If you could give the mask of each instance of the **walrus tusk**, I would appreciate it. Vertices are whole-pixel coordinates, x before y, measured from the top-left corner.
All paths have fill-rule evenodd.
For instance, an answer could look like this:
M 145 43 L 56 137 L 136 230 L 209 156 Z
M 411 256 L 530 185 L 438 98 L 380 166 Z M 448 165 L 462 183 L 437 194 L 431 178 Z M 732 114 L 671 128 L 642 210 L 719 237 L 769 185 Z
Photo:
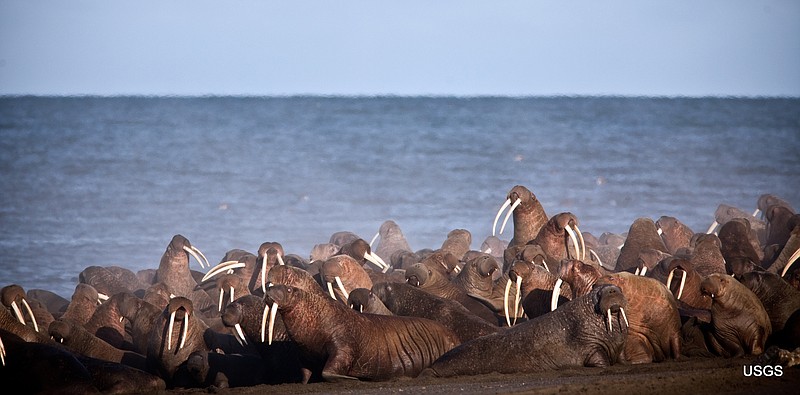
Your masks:
M 509 314 L 508 304 L 509 298 L 509 294 L 512 282 L 509 278 L 505 287 L 504 294 L 504 313 L 506 321 L 508 326 L 511 327 L 511 322 Z
M 383 266 L 382 272 L 385 273 L 387 272 L 390 267 L 380 256 L 373 252 L 370 252 L 370 255 Z
M 5 366 L 5 360 L 6 352 L 5 347 L 2 341 L 2 338 L 0 338 L 0 364 L 1 362 L 2 366 Z
M 174 311 L 173 311 L 170 316 L 168 327 L 168 340 L 167 349 L 171 351 L 171 344 L 172 334 L 176 312 Z
M 35 317 L 33 314 L 32 310 L 24 297 L 21 301 L 23 305 L 26 309 L 30 317 L 36 332 L 39 332 L 39 330 L 37 322 Z
M 266 337 L 266 326 L 268 317 L 268 313 L 270 310 L 270 305 L 266 303 L 264 309 L 262 313 L 261 328 L 261 341 L 263 344 L 266 340 L 265 335 Z
M 380 235 L 380 232 L 378 231 L 371 240 L 369 244 L 370 246 L 371 249 L 374 243 Z
M 658 227 L 657 228 L 657 233 L 660 237 L 663 233 L 663 230 L 660 226 Z
M 518 276 L 517 279 L 516 284 L 515 305 L 514 317 L 513 324 L 515 324 L 517 319 L 519 316 L 519 310 L 521 299 L 521 294 L 520 296 L 521 288 L 521 284 L 522 278 Z
M 674 270 L 676 269 L 672 269 L 670 272 L 666 281 L 666 286 L 669 290 L 670 289 L 672 278 L 673 280 Z
M 611 308 L 607 309 L 607 320 L 608 324 L 609 332 L 612 332 L 613 330 L 611 317 L 611 313 L 610 309 Z
M 349 294 L 346 290 L 339 276 L 336 276 L 335 279 L 336 283 L 343 295 L 345 301 L 349 298 Z
M 261 268 L 261 283 L 262 291 L 265 295 L 266 293 L 266 256 L 264 256 L 264 257 Z
M 335 300 L 336 300 L 336 297 L 332 287 L 332 283 L 331 282 L 327 282 L 327 285 L 330 296 Z
M 639 276 L 640 274 L 640 269 L 637 267 L 634 273 L 635 275 Z
M 178 349 L 179 350 L 183 348 L 185 344 L 187 336 L 189 321 L 188 322 L 189 317 L 189 313 L 188 312 L 184 315 L 183 324 L 183 329 L 181 335 L 181 340 Z
M 22 313 L 17 305 L 16 301 L 12 301 L 11 304 L 14 314 L 19 322 L 24 325 L 26 325 L 24 318 L 22 314 Z
M 234 292 L 234 287 L 232 286 L 230 286 L 230 302 L 228 303 L 233 303 L 235 299 Z
M 600 258 L 592 249 L 589 249 L 590 255 L 590 256 L 594 256 L 594 257 L 597 261 L 599 266 L 602 268 L 604 268 L 604 267 Z
M 98 292 L 98 304 L 101 304 L 109 299 L 109 296 L 103 293 Z
M 626 328 L 629 327 L 629 323 L 627 319 L 626 315 L 624 311 L 624 308 L 620 307 L 620 311 L 623 318 L 625 322 L 626 326 Z
M 715 219 L 708 229 L 706 233 L 706 234 L 710 234 L 714 232 L 714 231 L 717 227 L 719 224 Z
M 201 282 L 204 282 L 220 273 L 231 270 L 239 268 L 243 268 L 246 266 L 244 262 L 240 262 L 235 260 L 231 260 L 220 263 L 208 271 L 201 280 Z
M 573 246 L 575 251 L 575 255 L 574 259 L 581 259 L 580 256 L 580 247 L 578 243 L 577 237 L 574 230 L 573 230 L 571 226 L 567 224 L 566 226 L 565 224 L 565 229 L 569 235 L 569 236 L 573 242 Z
M 760 210 L 759 208 L 756 208 L 753 213 L 752 216 L 755 217 L 759 214 Z
M 648 269 L 648 267 L 647 266 L 643 266 L 640 273 L 638 274 L 641 276 L 645 276 Z
M 274 325 L 278 306 L 276 302 L 273 302 L 272 307 L 270 311 L 269 327 L 268 332 L 268 345 L 271 345 L 273 339 Z
M 685 282 L 687 275 L 685 270 L 683 270 L 680 284 L 678 293 L 677 297 L 678 301 L 682 295 L 682 293 L 684 288 Z
M 190 246 L 184 246 L 183 249 L 188 253 L 193 256 L 198 263 L 200 264 L 201 268 L 205 268 L 205 263 L 206 265 L 207 263 L 210 268 L 210 264 L 208 264 L 208 260 L 207 260 L 200 250 L 193 246 L 189 247 Z M 202 255 L 202 260 L 201 257 Z
M 487 254 L 491 254 L 492 250 L 491 247 L 486 247 L 488 248 L 484 251 L 481 251 Z
M 281 255 L 282 254 L 277 254 L 276 256 L 279 263 L 279 265 L 285 265 L 285 263 Z
M 798 248 L 791 256 L 788 260 L 782 271 L 781 276 L 782 277 L 784 277 L 793 263 L 797 261 L 800 256 L 800 248 Z
M 220 287 L 218 302 L 218 311 L 221 312 L 222 310 L 222 304 L 224 296 L 224 290 L 221 288 Z
M 503 204 L 498 211 L 494 220 L 493 225 L 492 232 L 492 236 L 496 236 L 496 225 L 502 212 L 511 204 L 511 201 L 509 197 Z
M 585 256 L 586 250 L 584 236 L 583 238 L 582 233 L 576 224 L 575 229 L 575 230 L 580 240 L 581 248 L 581 255 L 580 259 L 585 261 Z
M 502 225 L 500 229 L 499 233 L 502 234 L 507 223 L 514 210 L 521 204 L 521 200 L 519 197 L 512 205 L 509 209 L 505 217 Z
M 241 339 L 239 344 L 247 345 L 247 341 L 241 327 L 240 323 L 236 323 L 234 326 L 235 330 L 236 330 L 237 338 Z
M 380 269 L 385 272 L 386 269 L 388 269 L 388 265 L 379 257 L 378 258 L 376 254 L 372 254 L 369 252 L 365 252 L 364 254 L 364 258 L 370 262 L 376 265 Z
M 558 297 L 559 299 L 560 293 L 560 287 L 563 281 L 561 278 L 558 278 L 554 286 L 552 295 L 551 300 L 551 311 L 554 311 L 557 307 Z

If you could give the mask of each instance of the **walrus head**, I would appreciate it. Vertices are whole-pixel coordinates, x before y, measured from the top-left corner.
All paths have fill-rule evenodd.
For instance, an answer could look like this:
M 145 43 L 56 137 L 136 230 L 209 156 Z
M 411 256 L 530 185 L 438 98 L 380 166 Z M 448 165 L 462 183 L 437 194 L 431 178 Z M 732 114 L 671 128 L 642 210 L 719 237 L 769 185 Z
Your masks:
M 187 266 L 188 266 L 188 256 L 190 255 L 195 258 L 202 268 L 211 267 L 208 260 L 202 252 L 191 244 L 184 236 L 178 234 L 173 237 L 162 259 L 170 259 L 173 257 L 177 257 L 181 254 L 189 254 L 183 256 L 185 257 Z
M 714 273 L 705 278 L 700 285 L 701 294 L 707 295 L 715 302 L 726 295 L 726 289 L 733 277 L 727 275 L 723 275 L 718 273 Z
M 24 307 L 31 321 L 36 332 L 39 332 L 39 330 L 37 322 L 31 308 L 26 299 L 24 289 L 19 285 L 13 284 L 2 288 L 0 295 L 3 305 L 12 309 L 14 315 L 21 324 L 27 325 L 23 312 L 19 307 Z
M 595 295 L 595 311 L 605 317 L 607 322 L 609 332 L 613 332 L 614 324 L 623 332 L 627 331 L 628 325 L 628 321 L 624 310 L 627 306 L 627 302 L 620 288 L 615 285 L 599 285 L 600 289 Z M 624 321 L 624 327 L 622 324 Z
M 407 283 L 417 287 L 424 285 L 425 283 L 432 274 L 432 271 L 423 264 L 419 263 L 414 265 L 406 271 L 405 279 Z
M 168 316 L 167 337 L 167 349 L 171 351 L 173 330 L 175 319 L 182 321 L 182 330 L 178 340 L 177 351 L 183 348 L 185 344 L 189 327 L 189 318 L 193 311 L 193 305 L 190 299 L 183 297 L 176 297 L 171 299 L 163 313 Z

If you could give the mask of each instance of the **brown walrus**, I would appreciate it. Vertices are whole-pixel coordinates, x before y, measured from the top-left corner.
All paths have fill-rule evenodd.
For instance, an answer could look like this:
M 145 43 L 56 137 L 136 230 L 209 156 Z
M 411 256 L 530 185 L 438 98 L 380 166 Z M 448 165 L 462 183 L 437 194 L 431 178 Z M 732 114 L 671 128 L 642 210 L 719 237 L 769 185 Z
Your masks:
M 729 275 L 712 274 L 702 281 L 700 285 L 701 293 L 709 296 L 712 300 L 711 309 L 711 329 L 706 335 L 706 340 L 709 345 L 709 349 L 716 354 L 725 357 L 733 357 L 748 354 L 761 354 L 764 350 L 765 343 L 772 331 L 770 319 L 762 304 L 755 294 L 733 277 Z
M 678 359 L 681 352 L 681 321 L 676 300 L 671 292 L 661 283 L 654 279 L 636 275 L 625 272 L 621 272 L 601 277 L 597 280 L 596 284 L 612 284 L 618 286 L 626 297 L 628 304 L 626 312 L 629 325 L 627 338 L 621 358 L 626 362 L 635 364 L 642 363 L 658 362 L 668 359 Z
M 616 363 L 623 348 L 627 333 L 627 326 L 622 313 L 627 303 L 619 286 L 603 285 L 595 288 L 588 294 L 566 303 L 553 312 L 522 323 L 499 333 L 487 335 L 462 344 L 441 356 L 422 375 L 444 377 L 493 373 L 523 373 L 555 370 L 567 367 L 596 366 L 608 366 Z
M 298 288 L 276 285 L 268 289 L 267 294 L 277 304 L 287 331 L 300 348 L 306 361 L 323 361 L 322 377 L 330 382 L 342 379 L 386 380 L 404 376 L 415 377 L 438 357 L 458 344 L 458 338 L 451 330 L 436 322 L 422 318 L 378 315 L 357 313 L 343 304 Z

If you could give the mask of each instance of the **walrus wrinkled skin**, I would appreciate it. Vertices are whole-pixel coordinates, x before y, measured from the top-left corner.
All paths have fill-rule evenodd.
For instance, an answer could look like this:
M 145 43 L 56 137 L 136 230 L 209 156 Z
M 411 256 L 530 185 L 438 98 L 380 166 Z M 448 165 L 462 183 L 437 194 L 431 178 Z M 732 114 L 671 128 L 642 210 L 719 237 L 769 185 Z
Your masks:
M 451 329 L 459 338 L 460 342 L 471 340 L 475 338 L 500 331 L 499 327 L 491 324 L 478 317 L 456 301 L 436 296 L 418 288 L 406 283 L 394 283 L 384 282 L 373 285 L 372 292 L 392 313 L 402 316 L 412 316 L 430 319 L 438 322 Z
M 601 277 L 597 280 L 597 284 L 612 284 L 618 286 L 626 297 L 628 304 L 626 311 L 629 325 L 627 338 L 622 356 L 625 362 L 635 364 L 643 363 L 658 362 L 668 359 L 678 359 L 681 352 L 681 320 L 676 301 L 672 293 L 661 283 L 654 279 L 636 275 L 625 272 L 621 272 Z
M 778 345 L 782 348 L 792 350 L 800 346 L 800 291 L 791 286 L 778 275 L 774 273 L 764 272 L 750 272 L 736 277 L 740 282 L 754 293 L 762 303 L 770 319 L 773 332 L 769 342 Z
M 329 381 L 354 378 L 364 380 L 387 380 L 403 376 L 414 377 L 441 355 L 458 344 L 458 338 L 451 330 L 436 322 L 422 318 L 360 314 L 340 303 L 297 288 L 276 285 L 268 289 L 267 295 L 275 301 L 282 316 L 287 332 L 297 344 L 306 358 L 324 361 L 322 377 Z
M 441 356 L 422 375 L 444 377 L 493 373 L 526 373 L 560 369 L 567 367 L 596 366 L 608 366 L 617 362 L 622 351 L 628 331 L 622 312 L 627 303 L 620 288 L 612 285 L 603 285 L 595 288 L 588 294 L 562 305 L 555 311 L 517 325 L 500 333 L 484 336 L 462 344 Z
M 761 302 L 753 292 L 733 277 L 729 275 L 712 274 L 702 281 L 700 285 L 702 294 L 711 296 L 711 324 L 712 330 L 706 333 L 706 340 L 709 345 L 709 349 L 716 354 L 725 357 L 734 357 L 746 354 L 760 355 L 764 350 L 765 343 L 772 331 L 770 319 Z

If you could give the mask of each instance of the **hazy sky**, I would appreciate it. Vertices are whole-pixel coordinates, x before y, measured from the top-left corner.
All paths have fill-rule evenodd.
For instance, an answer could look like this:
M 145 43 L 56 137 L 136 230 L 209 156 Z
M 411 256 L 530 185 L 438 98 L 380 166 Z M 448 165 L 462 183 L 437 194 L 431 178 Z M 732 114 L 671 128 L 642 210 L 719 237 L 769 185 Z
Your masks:
M 0 94 L 85 94 L 264 95 L 311 94 L 364 95 L 556 95 L 563 94 L 800 96 L 800 0 L 545 1 L 376 1 L 234 1 L 0 0 Z

